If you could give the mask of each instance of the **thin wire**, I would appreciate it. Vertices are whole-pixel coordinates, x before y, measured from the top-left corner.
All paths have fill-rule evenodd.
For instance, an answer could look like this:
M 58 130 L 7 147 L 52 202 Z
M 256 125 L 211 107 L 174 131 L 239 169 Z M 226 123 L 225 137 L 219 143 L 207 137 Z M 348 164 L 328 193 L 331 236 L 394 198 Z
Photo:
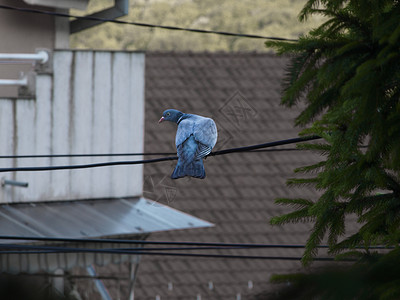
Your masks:
M 0 155 L 0 159 L 13 159 L 34 158 L 54 158 L 77 157 L 107 157 L 130 156 L 160 156 L 175 155 L 177 152 L 149 152 L 145 153 L 113 153 L 77 154 L 54 154 L 32 155 Z M 279 148 L 277 149 L 260 149 L 248 151 L 248 153 L 253 153 L 274 152 L 281 152 L 304 151 L 309 151 L 309 149 L 295 148 Z M 366 148 L 369 146 L 360 146 L 360 148 Z
M 165 157 L 152 159 L 133 161 L 124 161 L 106 162 L 89 164 L 73 165 L 52 166 L 34 167 L 20 167 L 0 168 L 0 172 L 8 172 L 31 171 L 49 171 L 56 170 L 79 169 L 101 167 L 121 165 L 131 165 L 153 163 L 163 162 L 164 161 L 176 160 L 179 158 L 176 156 L 171 156 L 169 157 Z M 248 152 L 260 149 L 295 143 L 308 141 L 322 138 L 314 135 L 315 136 L 310 136 L 294 138 L 260 144 L 242 147 L 226 149 L 213 152 L 210 153 L 209 156 L 225 155 L 225 154 L 242 152 Z
M 279 245 L 265 245 L 265 247 L 240 246 L 211 246 L 189 247 L 147 247 L 125 248 L 118 248 L 119 250 L 128 251 L 183 251 L 192 251 L 213 250 L 247 250 L 259 248 L 289 248 L 284 245 L 280 245 L 283 247 L 279 247 Z M 290 247 L 290 248 L 304 248 L 304 246 L 299 245 L 299 247 L 294 246 L 296 247 Z M 0 250 L 2 246 L 0 244 Z
M 121 252 L 142 252 L 173 251 L 186 250 L 184 251 L 193 250 L 231 250 L 246 249 L 253 248 L 248 246 L 238 247 L 184 247 L 180 248 L 176 247 L 158 248 L 113 248 L 97 249 L 74 247 L 55 246 L 43 245 L 34 245 L 12 244 L 1 244 L 0 249 L 12 249 L 33 250 L 56 251 L 81 252 L 94 252 L 91 250 L 99 250 L 102 252 L 114 251 Z M 266 247 L 270 248 L 268 244 Z
M 215 258 L 240 259 L 274 260 L 287 260 L 298 261 L 302 259 L 302 257 L 281 256 L 271 256 L 249 255 L 240 255 L 218 254 L 208 254 L 188 253 L 184 253 L 152 251 L 144 251 L 113 249 L 99 249 L 83 248 L 61 247 L 43 246 L 21 245 L 5 244 L 0 246 L 0 249 L 21 249 L 18 251 L 0 250 L 0 254 L 39 254 L 62 253 L 97 253 L 135 255 L 149 255 L 183 257 Z M 332 261 L 336 259 L 329 257 L 315 257 L 314 261 Z
M 88 164 L 78 165 L 71 165 L 55 166 L 33 167 L 27 167 L 5 168 L 0 168 L 0 172 L 9 172 L 30 171 L 42 171 L 63 170 L 82 169 L 91 168 L 111 166 L 124 165 L 134 165 L 139 164 L 154 163 L 166 161 L 171 160 L 176 160 L 179 158 L 176 156 L 172 157 L 167 157 L 154 159 L 134 161 L 124 161 L 108 162 Z
M 0 235 L 0 240 L 15 240 L 32 241 L 55 242 L 66 242 L 89 243 L 99 243 L 122 244 L 127 244 L 168 245 L 192 246 L 229 247 L 241 247 L 264 248 L 266 247 L 271 248 L 304 248 L 304 245 L 277 245 L 255 244 L 233 243 L 202 242 L 165 242 L 155 241 L 135 240 L 117 239 L 75 238 L 44 237 L 22 236 L 12 236 Z M 323 247 L 328 247 L 326 246 L 320 246 Z
M 0 155 L 0 159 L 10 159 L 31 158 L 53 158 L 76 157 L 107 157 L 130 156 L 159 156 L 176 155 L 176 153 L 172 152 L 155 152 L 153 153 L 105 153 L 83 154 L 50 154 L 28 155 Z
M 250 34 L 244 34 L 228 32 L 221 31 L 205 30 L 200 29 L 188 28 L 173 26 L 168 26 L 151 24 L 147 23 L 133 22 L 111 19 L 105 18 L 101 18 L 90 16 L 80 16 L 57 12 L 53 12 L 29 8 L 23 8 L 5 5 L 0 5 L 1 9 L 15 10 L 16 11 L 32 13 L 50 15 L 54 16 L 61 17 L 73 18 L 82 20 L 97 21 L 113 23 L 128 25 L 144 27 L 151 28 L 156 28 L 168 30 L 174 30 L 192 32 L 198 33 L 213 34 L 228 36 L 242 37 L 246 38 L 263 39 L 283 41 L 290 41 L 294 42 L 298 40 L 292 39 L 276 37 L 270 37 L 258 35 Z
M 157 241 L 135 240 L 118 239 L 74 238 L 45 237 L 21 236 L 10 236 L 0 235 L 0 240 L 16 240 L 31 241 L 54 242 L 96 243 L 117 244 L 161 245 L 176 246 L 187 246 L 210 247 L 221 247 L 220 249 L 224 249 L 223 247 L 234 248 L 280 248 L 301 249 L 305 248 L 305 245 L 293 244 L 260 244 L 238 243 L 229 243 L 207 242 L 187 242 Z M 391 249 L 394 247 L 380 246 L 372 246 L 368 249 Z M 318 245 L 317 248 L 330 248 L 326 245 Z M 355 249 L 363 249 L 366 247 L 360 246 L 356 246 Z M 3 244 L 0 244 L 0 249 Z M 139 248 L 142 250 L 146 248 Z M 161 251 L 164 248 L 160 248 Z M 193 247 L 192 250 L 196 250 Z
M 302 257 L 280 256 L 257 256 L 235 255 L 213 254 L 202 254 L 182 253 L 144 252 L 139 251 L 135 252 L 127 252 L 119 251 L 121 252 L 111 251 L 106 251 L 102 252 L 95 249 L 92 249 L 95 251 L 87 251 L 90 253 L 104 253 L 109 254 L 132 255 L 144 255 L 163 256 L 186 257 L 211 258 L 239 259 L 270 260 L 281 260 L 298 261 L 302 260 Z M 0 255 L 3 254 L 41 254 L 68 253 L 71 253 L 71 251 L 66 251 L 61 251 L 0 251 Z M 325 257 L 315 257 L 312 261 L 335 261 L 335 258 Z M 354 259 L 342 259 L 339 261 L 345 261 L 354 262 Z M 78 252 L 85 252 L 83 251 L 77 251 Z M 72 251 L 75 253 L 76 251 Z
M 265 245 L 264 247 L 242 246 L 211 246 L 189 247 L 144 247 L 122 248 L 107 248 L 102 250 L 112 250 L 127 251 L 131 252 L 134 251 L 168 251 L 192 251 L 215 250 L 250 250 L 260 248 L 264 248 L 268 249 L 275 248 L 289 248 L 302 249 L 306 247 L 303 245 Z M 28 249 L 52 251 L 57 251 L 64 248 L 57 246 L 50 248 L 52 246 L 42 246 L 15 244 L 0 244 L 0 249 L 16 249 L 14 248 L 20 249 L 22 246 L 22 249 L 28 248 Z M 86 249 L 84 248 L 71 248 L 73 252 L 77 249 Z
M 34 155 L 30 154 L 26 155 L 0 155 L 0 159 L 12 159 L 35 158 L 50 158 L 83 157 L 107 157 L 130 156 L 161 156 L 176 155 L 176 152 L 149 152 L 145 153 L 105 153 L 83 154 L 44 154 Z M 282 148 L 278 149 L 262 149 L 249 151 L 250 153 L 267 152 L 274 152 L 297 151 L 304 151 L 309 149 L 289 148 Z
M 268 148 L 272 147 L 301 142 L 311 141 L 312 140 L 321 139 L 321 137 L 320 136 L 312 135 L 314 136 L 309 136 L 294 138 L 283 140 L 254 145 L 242 147 L 226 149 L 225 150 L 221 150 L 210 153 L 209 156 L 223 155 L 231 153 L 241 152 L 245 152 L 259 149 Z
M 43 154 L 35 155 L 31 154 L 23 155 L 0 155 L 0 159 L 14 159 L 35 158 L 64 158 L 73 157 L 71 158 L 80 157 L 107 157 L 130 156 L 163 156 L 176 155 L 176 152 L 148 152 L 144 153 L 105 153 L 83 154 Z M 259 149 L 248 151 L 250 153 L 273 152 L 280 152 L 303 151 L 309 151 L 309 149 L 297 148 L 280 148 L 276 149 Z M 358 148 L 369 148 L 365 145 L 363 145 Z
M 87 279 L 91 280 L 95 279 L 100 280 L 132 280 L 128 277 L 106 276 L 100 276 L 80 275 L 72 275 L 68 273 L 59 274 L 45 273 L 24 273 L 24 276 L 43 277 L 59 278 L 80 279 Z

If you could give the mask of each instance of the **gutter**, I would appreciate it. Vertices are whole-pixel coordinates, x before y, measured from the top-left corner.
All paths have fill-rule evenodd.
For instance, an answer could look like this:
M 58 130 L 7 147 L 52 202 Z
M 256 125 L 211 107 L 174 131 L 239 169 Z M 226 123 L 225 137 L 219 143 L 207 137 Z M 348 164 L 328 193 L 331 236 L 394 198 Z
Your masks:
M 119 17 L 126 16 L 129 12 L 129 0 L 115 0 L 113 7 L 85 16 L 88 17 L 92 17 L 106 19 L 113 20 Z M 76 33 L 81 31 L 104 23 L 104 21 L 96 20 L 87 20 L 77 19 L 79 20 L 74 20 L 70 22 L 70 34 Z

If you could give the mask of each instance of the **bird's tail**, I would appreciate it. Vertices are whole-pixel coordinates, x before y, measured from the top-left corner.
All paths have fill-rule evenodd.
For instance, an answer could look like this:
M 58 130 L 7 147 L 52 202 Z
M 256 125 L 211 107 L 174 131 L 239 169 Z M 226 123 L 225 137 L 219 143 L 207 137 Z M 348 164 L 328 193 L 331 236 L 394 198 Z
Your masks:
M 197 159 L 199 160 L 194 160 L 188 163 L 189 164 L 184 164 L 179 160 L 171 176 L 172 179 L 175 179 L 187 176 L 189 176 L 202 179 L 205 178 L 206 174 L 205 175 L 205 170 L 202 159 Z

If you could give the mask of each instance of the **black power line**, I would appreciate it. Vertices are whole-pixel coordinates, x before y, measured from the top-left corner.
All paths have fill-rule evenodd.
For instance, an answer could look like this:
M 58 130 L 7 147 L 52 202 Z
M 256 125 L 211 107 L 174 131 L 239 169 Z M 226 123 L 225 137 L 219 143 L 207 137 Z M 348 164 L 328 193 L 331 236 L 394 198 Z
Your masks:
M 10 240 L 29 241 L 74 243 L 115 244 L 138 245 L 151 245 L 174 246 L 179 246 L 192 247 L 184 250 L 199 250 L 203 247 L 212 247 L 212 249 L 235 249 L 258 248 L 264 248 L 301 249 L 305 248 L 305 245 L 295 244 L 266 244 L 244 243 L 231 243 L 209 242 L 198 242 L 154 241 L 141 240 L 119 239 L 95 238 L 71 238 L 49 237 L 19 236 L 14 236 L 0 235 L 0 240 Z M 148 250 L 152 249 L 165 250 L 175 250 L 179 248 L 134 248 L 134 250 Z M 394 247 L 380 246 L 371 246 L 367 249 L 391 249 Z M 326 245 L 318 245 L 317 248 L 330 248 Z M 364 249 L 364 246 L 356 246 L 355 249 Z M 0 244 L 0 250 L 5 245 L 0 243 Z
M 89 157 L 109 157 L 132 156 L 167 156 L 176 155 L 176 152 L 158 152 L 136 153 L 132 153 L 99 153 L 81 154 L 77 153 L 75 154 L 40 154 L 36 155 L 32 154 L 20 155 L 0 155 L 0 159 L 14 159 L 35 158 L 66 158 Z M 290 148 L 281 148 L 277 149 L 261 149 L 249 151 L 250 153 L 269 152 L 278 152 L 299 151 L 303 151 L 308 149 Z
M 142 255 L 163 256 L 186 257 L 211 258 L 241 259 L 271 260 L 283 260 L 300 261 L 303 257 L 281 256 L 246 255 L 215 254 L 183 253 L 175 252 L 153 251 L 148 251 L 124 249 L 102 249 L 86 248 L 64 247 L 45 246 L 23 245 L 5 244 L 0 246 L 0 254 L 40 254 L 63 253 L 99 253 L 108 254 L 131 255 Z M 334 261 L 335 259 L 331 257 L 315 257 L 314 261 Z M 351 262 L 355 260 L 347 260 Z
M 30 171 L 43 171 L 64 170 L 83 169 L 101 167 L 111 166 L 124 165 L 132 165 L 141 164 L 154 163 L 166 161 L 171 160 L 176 160 L 179 158 L 176 156 L 174 157 L 166 157 L 153 159 L 134 161 L 123 161 L 107 162 L 87 164 L 75 165 L 50 166 L 36 167 L 26 167 L 4 168 L 0 168 L 0 172 L 9 172 Z
M 96 153 L 84 154 L 80 153 L 74 154 L 42 154 L 34 155 L 30 154 L 24 155 L 0 155 L 0 159 L 12 159 L 33 158 L 64 158 L 68 157 L 72 158 L 79 157 L 108 157 L 131 156 L 163 156 L 176 155 L 176 153 L 172 152 L 155 152 L 153 153 Z
M 283 244 L 279 245 L 267 244 L 224 243 L 196 242 L 172 242 L 133 240 L 105 239 L 71 238 L 43 237 L 2 236 L 0 236 L 0 240 L 19 240 L 30 241 L 53 242 L 64 242 L 60 245 L 4 244 L 0 244 L 0 254 L 46 254 L 69 253 L 95 253 L 125 255 L 146 255 L 184 257 L 211 258 L 265 260 L 279 260 L 300 261 L 303 257 L 287 256 L 246 255 L 228 254 L 181 252 L 180 251 L 191 251 L 216 250 L 220 251 L 227 250 L 241 250 L 282 248 L 283 249 L 304 249 L 306 245 L 295 245 Z M 68 247 L 63 243 L 75 243 L 125 244 L 142 245 L 147 244 L 169 246 L 185 246 L 183 247 L 142 247 L 106 248 Z M 314 257 L 313 261 L 335 261 L 334 257 Z M 374 249 L 389 250 L 394 247 L 379 246 L 373 246 L 368 249 Z M 330 248 L 326 245 L 320 245 L 316 248 Z M 344 259 L 343 261 L 351 262 L 355 259 Z M 353 247 L 360 250 L 365 248 L 361 246 Z M 179 252 L 169 252 L 171 251 L 177 251 Z
M 215 34 L 227 36 L 241 37 L 246 38 L 263 39 L 283 41 L 297 41 L 296 39 L 292 39 L 276 37 L 271 37 L 252 34 L 246 34 L 227 32 L 223 31 L 205 30 L 200 29 L 188 28 L 173 26 L 158 25 L 146 23 L 125 21 L 113 19 L 93 17 L 94 16 L 80 16 L 57 12 L 47 11 L 29 8 L 24 8 L 5 5 L 0 5 L 0 8 L 22 12 L 50 15 L 58 17 L 63 17 L 72 18 L 91 21 L 97 21 L 128 25 L 144 27 L 151 28 L 156 28 L 168 30 L 182 31 L 199 33 L 208 34 Z
M 109 254 L 132 255 L 168 256 L 181 257 L 186 257 L 209 258 L 241 259 L 266 260 L 278 260 L 301 261 L 303 257 L 279 256 L 257 256 L 239 255 L 217 254 L 204 254 L 182 253 L 147 252 L 141 251 L 134 252 L 114 251 L 101 251 L 98 249 L 88 249 L 90 253 L 104 253 Z M 0 251 L 0 255 L 3 254 L 42 254 L 65 253 L 70 253 L 72 252 L 67 250 L 53 251 L 49 251 L 43 250 L 45 251 Z M 335 258 L 327 257 L 315 257 L 312 261 L 335 261 Z M 344 261 L 353 262 L 357 260 L 352 259 L 342 259 L 339 261 Z M 86 252 L 84 251 L 71 251 L 74 252 Z
M 80 153 L 72 154 L 40 154 L 36 155 L 32 154 L 20 155 L 0 155 L 0 159 L 13 159 L 36 158 L 66 158 L 89 157 L 109 157 L 132 156 L 175 156 L 177 152 L 152 152 L 134 153 L 128 152 L 126 153 L 94 153 L 84 154 Z M 309 149 L 291 147 L 293 148 L 262 149 L 259 149 L 248 151 L 248 153 L 253 153 L 274 152 L 283 152 L 302 151 L 306 151 Z M 365 144 L 358 147 L 363 149 L 368 148 Z
M 0 235 L 0 240 L 15 240 L 30 241 L 53 242 L 64 242 L 87 243 L 98 243 L 121 244 L 146 245 L 187 246 L 217 247 L 239 247 L 262 248 L 304 248 L 304 245 L 277 245 L 255 244 L 231 243 L 205 242 L 174 242 L 137 240 L 121 239 L 114 239 L 92 238 L 70 238 L 48 237 L 20 236 L 14 236 Z M 328 247 L 326 246 L 320 246 L 323 247 Z M 2 245 L 0 243 L 0 248 Z
M 0 172 L 8 172 L 31 171 L 49 171 L 56 170 L 79 169 L 101 167 L 121 165 L 131 165 L 153 163 L 163 162 L 164 161 L 176 160 L 179 158 L 176 156 L 171 156 L 169 157 L 165 157 L 152 159 L 133 161 L 123 161 L 107 162 L 87 164 L 73 165 L 52 166 L 34 167 L 20 167 L 0 168 Z M 227 149 L 211 152 L 209 156 L 225 155 L 226 154 L 242 152 L 250 152 L 255 150 L 273 147 L 283 145 L 304 142 L 322 138 L 318 136 L 307 136 L 305 137 L 301 137 L 283 140 L 248 146 Z
M 267 148 L 284 145 L 296 143 L 309 141 L 319 139 L 322 137 L 314 135 L 313 136 L 309 136 L 294 138 L 283 140 L 254 145 L 228 149 L 216 151 L 209 154 L 209 156 L 212 156 L 228 154 L 238 152 L 246 152 L 261 149 Z

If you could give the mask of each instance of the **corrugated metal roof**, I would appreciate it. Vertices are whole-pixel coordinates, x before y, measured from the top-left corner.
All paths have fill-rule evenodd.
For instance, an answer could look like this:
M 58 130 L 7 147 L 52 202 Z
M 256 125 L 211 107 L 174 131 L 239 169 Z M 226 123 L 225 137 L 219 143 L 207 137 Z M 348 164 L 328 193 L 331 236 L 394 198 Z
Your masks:
M 140 235 L 154 232 L 172 230 L 206 227 L 211 227 L 213 224 L 145 198 L 121 198 L 117 199 L 104 199 L 34 203 L 19 203 L 0 205 L 0 235 L 15 236 L 52 237 L 76 238 L 85 237 L 91 238 L 98 237 L 106 237 L 130 235 Z M 8 241 L 0 241 L 1 244 Z
M 142 198 L 83 200 L 34 203 L 17 203 L 0 205 L 0 234 L 5 236 L 81 238 L 116 237 L 129 237 L 140 240 L 145 239 L 149 233 L 160 231 L 206 227 L 211 227 L 213 224 L 153 201 Z M 139 263 L 140 256 L 103 253 L 57 253 L 23 254 L 14 253 L 0 255 L 0 271 L 4 272 L 17 273 L 23 272 L 34 273 L 41 271 L 52 272 L 60 268 L 68 270 L 78 266 L 85 267 L 94 264 L 98 265 L 117 264 L 128 261 L 134 264 Z M 118 244 L 102 243 L 88 244 L 76 243 L 64 243 L 62 244 L 73 248 L 88 247 L 96 249 L 109 249 L 122 246 Z M 23 241 L 0 240 L 0 243 L 23 243 Z M 60 243 L 49 243 L 53 245 Z

